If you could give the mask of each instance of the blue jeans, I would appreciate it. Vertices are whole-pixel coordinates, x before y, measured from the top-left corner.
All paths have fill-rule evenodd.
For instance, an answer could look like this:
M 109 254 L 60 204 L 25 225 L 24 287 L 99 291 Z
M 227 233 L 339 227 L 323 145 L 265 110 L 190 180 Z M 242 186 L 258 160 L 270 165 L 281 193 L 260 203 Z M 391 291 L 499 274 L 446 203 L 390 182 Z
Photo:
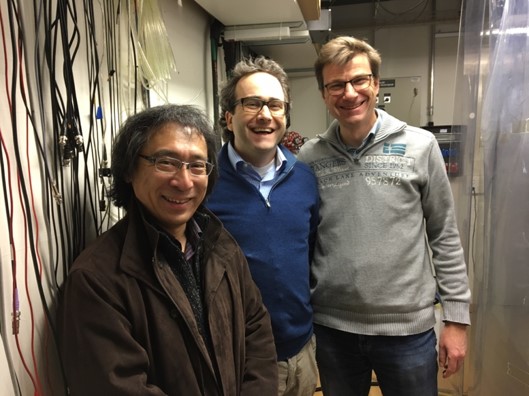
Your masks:
M 323 393 L 326 396 L 368 396 L 371 384 L 372 370 L 375 372 L 379 386 L 384 396 L 437 396 L 437 367 L 436 335 L 433 329 L 420 334 L 407 336 L 377 336 L 361 335 L 345 332 L 319 325 L 314 325 L 317 343 L 316 356 Z

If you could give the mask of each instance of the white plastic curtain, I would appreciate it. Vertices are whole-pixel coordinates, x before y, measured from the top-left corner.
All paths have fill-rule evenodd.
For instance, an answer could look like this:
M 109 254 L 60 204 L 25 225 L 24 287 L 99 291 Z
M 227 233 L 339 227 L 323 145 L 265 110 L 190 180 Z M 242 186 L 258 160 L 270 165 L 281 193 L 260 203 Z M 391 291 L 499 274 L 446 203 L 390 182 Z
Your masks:
M 488 4 L 488 24 L 482 35 L 488 39 L 488 75 L 483 86 L 480 132 L 483 151 L 484 221 L 483 262 L 477 274 L 479 279 L 475 293 L 476 319 L 471 353 L 474 365 L 469 395 L 490 396 L 503 395 L 520 396 L 529 394 L 529 0 L 490 0 Z M 481 47 L 479 52 L 484 53 L 485 48 Z

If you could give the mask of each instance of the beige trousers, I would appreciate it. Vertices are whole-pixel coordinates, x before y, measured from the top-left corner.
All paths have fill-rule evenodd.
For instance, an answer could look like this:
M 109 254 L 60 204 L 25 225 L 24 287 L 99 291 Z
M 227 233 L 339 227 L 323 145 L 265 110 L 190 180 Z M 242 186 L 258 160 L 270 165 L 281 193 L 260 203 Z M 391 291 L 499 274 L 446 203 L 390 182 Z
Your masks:
M 316 347 L 316 339 L 314 335 L 298 354 L 285 361 L 278 362 L 279 382 L 279 387 L 278 396 L 313 396 L 317 385 L 318 373 L 315 355 Z

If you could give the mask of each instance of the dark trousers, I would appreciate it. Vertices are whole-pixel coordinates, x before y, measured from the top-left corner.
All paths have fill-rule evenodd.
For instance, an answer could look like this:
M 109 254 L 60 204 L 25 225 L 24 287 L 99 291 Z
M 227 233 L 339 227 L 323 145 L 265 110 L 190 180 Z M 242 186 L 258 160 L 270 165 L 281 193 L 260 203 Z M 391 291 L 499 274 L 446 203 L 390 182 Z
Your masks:
M 345 332 L 315 324 L 314 329 L 316 335 L 317 345 L 316 355 L 322 388 L 324 396 L 368 396 L 371 384 L 372 370 L 375 372 L 379 386 L 384 396 L 437 396 L 437 367 L 436 335 L 433 329 L 420 334 L 407 336 L 375 336 L 361 335 Z

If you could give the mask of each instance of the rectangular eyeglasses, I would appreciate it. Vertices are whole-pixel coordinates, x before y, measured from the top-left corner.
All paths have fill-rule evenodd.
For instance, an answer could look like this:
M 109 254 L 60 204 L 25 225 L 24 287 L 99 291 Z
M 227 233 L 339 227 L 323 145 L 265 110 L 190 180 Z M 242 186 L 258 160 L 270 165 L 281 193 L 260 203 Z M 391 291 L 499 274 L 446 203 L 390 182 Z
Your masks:
M 267 101 L 258 97 L 246 97 L 238 100 L 234 102 L 234 106 L 241 104 L 244 111 L 255 114 L 260 112 L 265 105 L 267 106 L 271 114 L 278 116 L 282 116 L 288 113 L 289 107 L 289 103 L 279 99 L 270 99 Z
M 198 161 L 186 162 L 175 158 L 164 156 L 148 156 L 139 154 L 139 156 L 152 164 L 157 171 L 168 174 L 173 174 L 182 169 L 187 169 L 193 176 L 208 176 L 212 172 L 214 165 L 206 161 Z
M 367 74 L 365 75 L 361 75 L 347 81 L 337 81 L 329 83 L 324 85 L 330 95 L 341 95 L 345 92 L 345 88 L 348 83 L 350 83 L 356 92 L 367 88 L 371 85 L 373 74 Z

